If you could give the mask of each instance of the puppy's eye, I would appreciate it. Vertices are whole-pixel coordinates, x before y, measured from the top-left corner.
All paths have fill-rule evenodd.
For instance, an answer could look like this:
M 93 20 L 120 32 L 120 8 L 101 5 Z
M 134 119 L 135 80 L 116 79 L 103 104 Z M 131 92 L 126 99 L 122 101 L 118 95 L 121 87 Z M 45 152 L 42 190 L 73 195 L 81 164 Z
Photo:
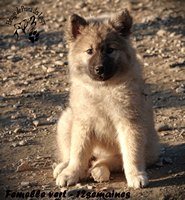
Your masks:
M 106 49 L 106 53 L 109 54 L 110 54 L 116 49 L 114 49 L 110 47 Z
M 86 49 L 86 53 L 90 55 L 94 54 L 93 53 L 93 49 L 92 48 L 87 50 Z

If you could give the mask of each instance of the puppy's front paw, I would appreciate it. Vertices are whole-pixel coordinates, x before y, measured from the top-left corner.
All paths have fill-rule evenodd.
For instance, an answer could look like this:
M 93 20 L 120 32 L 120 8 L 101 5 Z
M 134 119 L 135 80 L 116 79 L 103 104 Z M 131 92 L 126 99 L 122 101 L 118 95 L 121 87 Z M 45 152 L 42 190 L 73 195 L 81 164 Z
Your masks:
M 110 177 L 110 173 L 109 169 L 105 166 L 100 166 L 96 167 L 91 170 L 91 174 L 94 180 L 98 182 L 101 182 L 108 181 Z
M 56 185 L 62 187 L 74 185 L 79 181 L 80 177 L 79 173 L 77 173 L 79 172 L 72 169 L 67 167 L 68 168 L 66 168 L 57 176 L 56 181 Z
M 63 163 L 59 163 L 55 168 L 53 172 L 53 177 L 56 178 L 57 178 L 58 175 L 67 167 L 68 163 L 69 162 L 61 162 Z
M 146 172 L 139 172 L 141 173 L 133 174 L 127 174 L 126 178 L 127 180 L 128 187 L 131 187 L 136 189 L 138 188 L 142 188 L 147 186 L 149 182 L 148 179 L 147 174 L 146 176 Z

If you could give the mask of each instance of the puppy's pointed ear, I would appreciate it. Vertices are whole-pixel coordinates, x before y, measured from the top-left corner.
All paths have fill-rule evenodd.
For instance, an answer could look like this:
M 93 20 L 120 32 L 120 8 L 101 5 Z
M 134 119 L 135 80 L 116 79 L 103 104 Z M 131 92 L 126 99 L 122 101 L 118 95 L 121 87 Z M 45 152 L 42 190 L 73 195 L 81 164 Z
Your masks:
M 123 36 L 127 36 L 131 33 L 132 21 L 132 17 L 130 15 L 128 10 L 126 8 L 125 10 L 119 13 L 114 15 L 110 20 L 110 23 L 113 28 Z
M 85 19 L 76 14 L 72 14 L 69 18 L 67 22 L 65 34 L 66 34 L 66 39 L 70 42 L 74 41 L 77 37 L 80 33 L 81 35 L 81 31 L 87 24 L 87 23 Z

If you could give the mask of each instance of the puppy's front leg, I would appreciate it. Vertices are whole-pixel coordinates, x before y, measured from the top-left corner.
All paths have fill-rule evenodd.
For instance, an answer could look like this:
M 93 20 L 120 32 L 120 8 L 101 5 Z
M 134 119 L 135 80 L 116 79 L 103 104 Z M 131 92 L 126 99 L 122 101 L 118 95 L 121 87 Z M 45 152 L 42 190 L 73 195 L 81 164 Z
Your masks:
M 90 134 L 89 125 L 85 122 L 74 121 L 73 123 L 72 132 L 71 144 L 69 165 L 59 174 L 56 180 L 56 184 L 61 187 L 68 186 L 76 184 L 79 180 L 85 177 L 87 172 L 88 164 L 91 155 L 92 147 L 92 141 L 90 141 Z
M 141 124 L 135 121 L 128 121 L 126 120 L 121 123 L 120 122 L 117 128 L 119 141 L 122 154 L 122 155 L 124 170 L 128 186 L 130 187 L 137 188 L 144 187 L 148 184 L 148 180 L 147 175 L 145 171 L 145 161 L 144 154 L 146 141 L 146 137 L 144 127 L 140 125 Z

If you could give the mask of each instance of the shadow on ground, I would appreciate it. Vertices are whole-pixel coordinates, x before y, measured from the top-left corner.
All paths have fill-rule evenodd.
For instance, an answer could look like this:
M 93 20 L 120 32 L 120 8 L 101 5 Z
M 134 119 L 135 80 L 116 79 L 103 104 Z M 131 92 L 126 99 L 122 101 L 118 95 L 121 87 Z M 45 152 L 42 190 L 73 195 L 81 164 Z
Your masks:
M 165 147 L 166 151 L 164 156 L 170 157 L 172 160 L 172 164 L 167 164 L 162 167 L 161 167 L 156 170 L 156 167 L 152 168 L 151 171 L 150 179 L 151 179 L 149 187 L 152 188 L 158 187 L 173 186 L 175 185 L 176 186 L 185 184 L 185 161 L 183 157 L 184 157 L 185 153 L 185 143 L 184 143 L 176 145 L 170 146 Z

